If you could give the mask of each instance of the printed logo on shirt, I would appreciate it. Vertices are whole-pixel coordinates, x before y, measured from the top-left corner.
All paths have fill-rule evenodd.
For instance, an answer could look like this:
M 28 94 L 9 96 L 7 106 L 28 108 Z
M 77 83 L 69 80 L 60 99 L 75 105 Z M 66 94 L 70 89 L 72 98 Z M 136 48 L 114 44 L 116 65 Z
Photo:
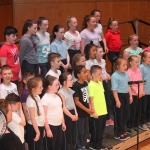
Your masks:
M 2 138 L 5 132 L 7 127 L 7 123 L 6 118 L 3 112 L 1 110 L 0 113 L 0 138 Z
M 82 87 L 84 88 L 81 88 L 83 99 L 83 101 L 89 103 L 89 100 L 87 87 Z
M 11 51 L 14 56 L 14 64 L 18 64 L 19 62 L 19 58 L 18 49 L 14 48 L 12 49 L 11 50 Z

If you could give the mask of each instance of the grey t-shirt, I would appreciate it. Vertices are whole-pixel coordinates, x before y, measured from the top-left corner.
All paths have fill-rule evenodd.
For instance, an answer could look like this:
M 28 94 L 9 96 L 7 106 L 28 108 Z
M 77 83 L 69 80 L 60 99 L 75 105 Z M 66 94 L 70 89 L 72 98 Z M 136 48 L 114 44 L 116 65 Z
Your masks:
M 20 66 L 22 66 L 23 59 L 24 61 L 25 59 L 28 63 L 33 64 L 38 64 L 38 55 L 37 55 L 35 43 L 33 43 L 32 37 L 22 36 L 21 40 L 20 41 L 20 57 L 19 55 L 20 61 Z

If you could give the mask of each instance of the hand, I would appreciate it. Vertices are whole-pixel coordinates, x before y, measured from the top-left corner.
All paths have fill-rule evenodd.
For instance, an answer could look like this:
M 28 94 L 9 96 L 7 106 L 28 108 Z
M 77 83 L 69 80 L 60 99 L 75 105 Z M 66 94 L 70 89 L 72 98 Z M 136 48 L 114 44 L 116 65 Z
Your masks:
M 40 133 L 41 132 L 37 133 L 35 139 L 34 137 L 34 141 L 38 141 L 40 137 Z
M 21 81 L 22 79 L 22 77 L 21 73 L 19 73 L 18 80 Z
M 107 52 L 108 54 L 108 48 L 106 47 L 104 49 L 106 54 Z
M 52 132 L 50 131 L 52 130 L 48 130 L 47 133 L 46 131 L 47 137 L 52 138 L 53 136 Z
M 93 118 L 98 119 L 98 116 L 96 112 L 93 113 Z
M 93 114 L 94 112 L 94 110 L 92 109 L 87 109 L 87 113 L 89 114 Z
M 130 100 L 130 105 L 133 101 L 133 100 L 132 96 L 128 99 Z
M 107 79 L 110 80 L 111 78 L 109 74 L 107 74 Z
M 62 130 L 65 131 L 66 130 L 66 126 L 63 122 L 62 124 Z
M 145 92 L 143 90 L 142 95 L 145 96 Z
M 71 121 L 77 121 L 78 119 L 78 118 L 76 115 L 72 115 L 71 119 L 73 120 Z
M 117 101 L 116 103 L 116 107 L 119 108 L 121 107 L 121 105 L 120 101 Z
M 144 95 L 143 94 L 141 91 L 139 94 L 139 98 L 140 98 Z

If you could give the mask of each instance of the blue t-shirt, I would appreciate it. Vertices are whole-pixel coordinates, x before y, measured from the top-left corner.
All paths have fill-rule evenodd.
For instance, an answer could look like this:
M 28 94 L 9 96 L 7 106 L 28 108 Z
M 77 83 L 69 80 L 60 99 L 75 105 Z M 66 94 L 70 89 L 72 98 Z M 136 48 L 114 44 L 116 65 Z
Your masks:
M 111 79 L 111 87 L 112 85 L 111 89 L 114 91 L 117 91 L 119 93 L 129 93 L 129 85 L 128 84 L 129 80 L 129 76 L 127 72 L 121 73 L 123 72 L 116 71 L 112 74 Z
M 59 41 L 55 39 L 52 43 L 51 46 L 51 51 L 57 53 L 59 53 L 61 56 L 61 60 L 68 58 L 67 57 L 67 52 L 68 48 L 65 41 L 61 40 L 62 41 Z
M 144 91 L 146 95 L 150 95 L 150 65 L 145 65 L 147 64 L 143 63 L 139 66 L 140 72 L 141 70 L 143 80 L 147 80 L 146 81 L 144 84 Z

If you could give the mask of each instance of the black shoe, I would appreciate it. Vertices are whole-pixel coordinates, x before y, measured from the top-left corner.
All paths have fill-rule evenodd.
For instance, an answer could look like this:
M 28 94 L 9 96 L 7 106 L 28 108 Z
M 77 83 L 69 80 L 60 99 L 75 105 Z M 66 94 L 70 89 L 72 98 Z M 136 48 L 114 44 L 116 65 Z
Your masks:
M 89 149 L 92 150 L 99 150 L 100 147 L 98 146 L 89 146 Z

